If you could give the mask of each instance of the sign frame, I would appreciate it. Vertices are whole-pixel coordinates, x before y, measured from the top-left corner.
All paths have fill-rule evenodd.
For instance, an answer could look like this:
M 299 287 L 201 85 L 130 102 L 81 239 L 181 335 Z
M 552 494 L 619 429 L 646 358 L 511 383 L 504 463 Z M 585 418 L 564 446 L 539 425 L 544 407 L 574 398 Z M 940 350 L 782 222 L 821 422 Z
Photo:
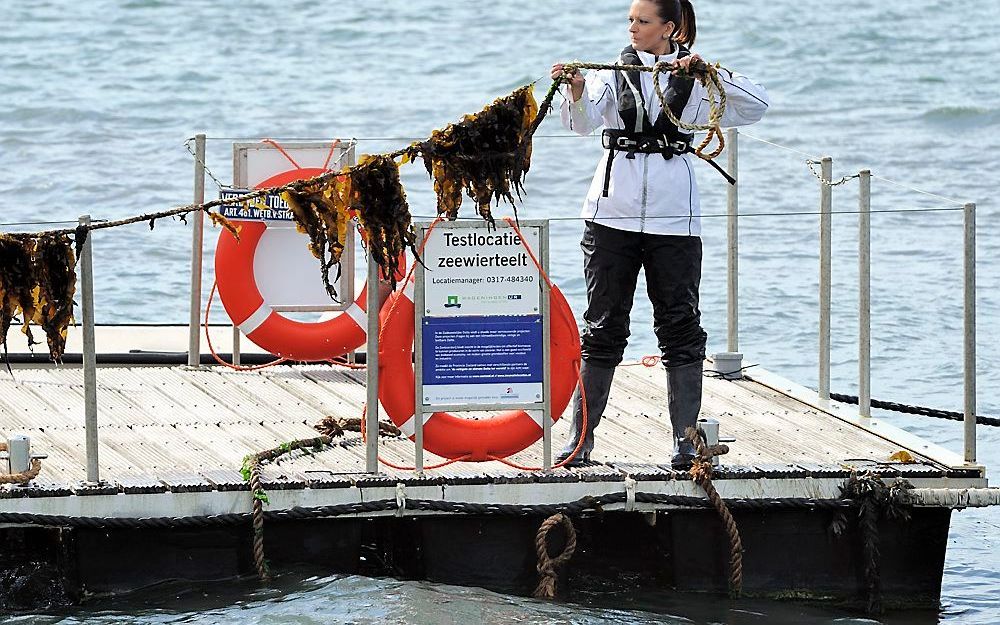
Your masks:
M 538 247 L 533 251 L 542 270 L 536 280 L 539 291 L 539 308 L 536 314 L 542 318 L 542 385 L 540 401 L 481 404 L 461 404 L 425 403 L 423 376 L 423 324 L 428 311 L 426 297 L 427 268 L 421 263 L 417 263 L 414 278 L 414 384 L 415 388 L 414 403 L 415 464 L 418 475 L 423 473 L 423 424 L 430 414 L 437 412 L 467 412 L 487 410 L 524 410 L 540 423 L 543 434 L 543 467 L 546 471 L 552 467 L 551 436 L 552 416 L 551 383 L 551 358 L 550 289 L 546 277 L 549 271 L 549 222 L 545 220 L 520 220 L 517 227 L 523 232 L 530 229 L 537 229 Z M 481 220 L 459 220 L 461 221 L 425 222 L 414 223 L 418 241 L 424 241 L 430 231 L 436 232 L 486 230 L 490 233 L 515 232 L 513 227 L 505 221 L 497 220 L 493 226 Z M 511 317 L 524 317 L 528 315 L 516 315 Z M 535 262 L 528 259 L 533 267 Z
M 299 306 L 289 305 L 271 307 L 277 312 L 301 313 L 322 312 L 343 312 L 353 305 L 356 297 L 355 260 L 356 235 L 353 228 L 348 228 L 345 246 L 341 261 L 341 279 L 337 282 L 342 302 L 318 306 L 307 305 Z M 331 163 L 343 162 L 344 166 L 352 166 L 356 164 L 356 151 L 354 142 L 337 145 L 332 141 L 304 141 L 281 143 L 282 149 L 303 167 L 319 167 L 333 148 Z M 277 153 L 279 149 L 270 143 L 256 142 L 233 142 L 233 187 L 237 189 L 252 189 L 261 180 L 250 180 L 250 154 L 256 152 Z M 287 162 L 290 169 L 293 163 Z

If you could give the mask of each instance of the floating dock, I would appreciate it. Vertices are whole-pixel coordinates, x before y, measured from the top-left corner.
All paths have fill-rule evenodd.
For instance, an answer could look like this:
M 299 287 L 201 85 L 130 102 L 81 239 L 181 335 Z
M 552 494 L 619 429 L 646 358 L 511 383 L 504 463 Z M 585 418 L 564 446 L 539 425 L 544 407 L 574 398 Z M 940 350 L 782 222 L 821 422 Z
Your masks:
M 87 482 L 83 369 L 28 364 L 0 377 L 0 408 L 5 432 L 30 435 L 33 452 L 47 454 L 41 474 L 29 484 L 0 486 L 0 559 L 4 565 L 33 566 L 52 583 L 45 587 L 72 600 L 95 593 L 123 592 L 170 579 L 204 580 L 254 574 L 251 488 L 240 472 L 245 457 L 291 441 L 317 437 L 314 426 L 326 417 L 361 418 L 366 395 L 365 373 L 326 365 L 276 367 L 252 373 L 213 367 L 104 365 L 98 376 L 100 483 Z M 274 572 L 301 562 L 332 572 L 390 575 L 528 593 L 537 583 L 535 539 L 539 524 L 555 510 L 569 511 L 577 530 L 578 550 L 562 572 L 561 594 L 599 578 L 701 591 L 726 591 L 729 579 L 729 545 L 722 523 L 689 473 L 670 469 L 671 437 L 663 370 L 637 364 L 619 367 L 591 464 L 578 468 L 526 472 L 498 462 L 453 464 L 420 472 L 381 465 L 378 473 L 366 472 L 365 446 L 359 433 L 348 432 L 324 449 L 297 451 L 264 465 L 261 485 L 266 494 L 263 550 Z M 879 583 L 887 603 L 919 607 L 937 605 L 952 508 L 998 503 L 982 466 L 970 466 L 955 454 L 899 430 L 882 420 L 857 417 L 856 408 L 818 400 L 815 392 L 755 368 L 740 380 L 717 379 L 707 361 L 702 416 L 719 420 L 722 436 L 735 438 L 714 474 L 714 487 L 730 505 L 742 540 L 742 590 L 748 595 L 867 601 L 872 588 L 857 510 L 843 502 L 842 486 L 855 471 L 909 483 L 908 519 L 879 518 Z M 404 467 L 413 464 L 414 444 L 406 438 L 392 437 L 379 441 L 380 460 Z M 509 459 L 520 465 L 541 465 L 541 442 Z M 570 436 L 567 418 L 552 426 L 555 446 Z M 427 453 L 428 467 L 441 461 Z M 842 532 L 830 531 L 840 518 Z

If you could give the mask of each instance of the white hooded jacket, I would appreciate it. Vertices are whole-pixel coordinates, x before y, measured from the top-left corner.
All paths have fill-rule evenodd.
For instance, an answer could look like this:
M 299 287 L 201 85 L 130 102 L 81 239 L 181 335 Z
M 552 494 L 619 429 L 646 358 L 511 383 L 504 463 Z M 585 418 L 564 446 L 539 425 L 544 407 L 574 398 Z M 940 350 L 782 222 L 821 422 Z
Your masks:
M 604 152 L 583 206 L 582 217 L 612 228 L 656 234 L 700 236 L 700 204 L 694 169 L 699 166 L 709 167 L 692 154 L 679 155 L 667 160 L 660 154 L 636 153 L 633 160 L 619 152 L 612 164 L 607 197 L 603 195 L 609 151 Z M 569 130 L 585 136 L 602 127 L 622 130 L 623 123 L 617 109 L 618 97 L 615 71 L 599 70 L 588 73 L 584 96 L 574 103 L 566 87 L 561 111 L 563 125 Z M 721 122 L 722 127 L 746 125 L 761 120 L 770 102 L 764 87 L 743 76 L 721 68 L 719 75 L 727 96 L 727 106 Z M 689 123 L 706 123 L 710 110 L 707 89 L 696 80 L 680 119 Z M 641 89 L 650 121 L 658 118 L 661 109 L 659 98 L 654 94 L 652 72 L 641 72 Z M 677 60 L 677 47 L 671 54 L 658 56 L 642 51 L 637 52 L 644 65 L 651 66 L 658 62 Z M 660 74 L 660 86 L 666 91 L 669 75 Z

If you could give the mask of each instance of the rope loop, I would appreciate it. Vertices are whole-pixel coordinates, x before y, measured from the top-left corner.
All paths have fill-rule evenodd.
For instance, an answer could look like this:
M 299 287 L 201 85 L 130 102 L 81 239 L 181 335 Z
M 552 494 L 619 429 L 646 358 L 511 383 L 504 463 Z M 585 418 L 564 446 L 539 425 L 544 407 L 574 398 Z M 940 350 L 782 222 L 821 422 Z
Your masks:
M 547 599 L 554 599 L 556 595 L 556 587 L 558 579 L 558 569 L 562 568 L 572 557 L 576 549 L 576 532 L 572 522 L 569 517 L 561 513 L 557 513 L 547 518 L 540 526 L 535 539 L 535 547 L 538 560 L 537 569 L 539 576 L 539 581 L 534 593 L 534 598 Z M 562 552 L 554 558 L 549 555 L 548 546 L 548 537 L 550 530 L 561 525 L 565 530 L 566 542 Z

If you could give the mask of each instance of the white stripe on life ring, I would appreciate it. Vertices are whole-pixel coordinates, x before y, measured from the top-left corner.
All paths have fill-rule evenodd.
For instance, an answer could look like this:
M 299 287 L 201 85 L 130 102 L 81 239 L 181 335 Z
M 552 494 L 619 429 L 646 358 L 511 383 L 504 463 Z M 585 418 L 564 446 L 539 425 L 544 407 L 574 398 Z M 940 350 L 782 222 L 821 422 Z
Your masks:
M 367 314 L 355 301 L 343 312 L 351 318 L 362 331 L 363 333 L 367 334 Z
M 248 336 L 262 326 L 269 317 L 272 311 L 271 307 L 265 302 L 260 307 L 238 326 L 239 330 L 246 336 Z
M 540 410 L 527 410 L 526 412 L 536 423 L 540 429 L 544 429 L 543 421 L 544 417 L 544 411 Z
M 409 418 L 403 425 L 399 427 L 400 430 L 407 438 L 415 436 L 415 415 Z M 434 413 L 423 413 L 424 421 L 423 420 L 425 426 L 431 417 L 433 417 Z
M 410 302 L 414 302 L 414 289 L 415 291 L 414 281 L 408 281 L 404 287 L 403 291 L 403 295 L 408 298 Z

